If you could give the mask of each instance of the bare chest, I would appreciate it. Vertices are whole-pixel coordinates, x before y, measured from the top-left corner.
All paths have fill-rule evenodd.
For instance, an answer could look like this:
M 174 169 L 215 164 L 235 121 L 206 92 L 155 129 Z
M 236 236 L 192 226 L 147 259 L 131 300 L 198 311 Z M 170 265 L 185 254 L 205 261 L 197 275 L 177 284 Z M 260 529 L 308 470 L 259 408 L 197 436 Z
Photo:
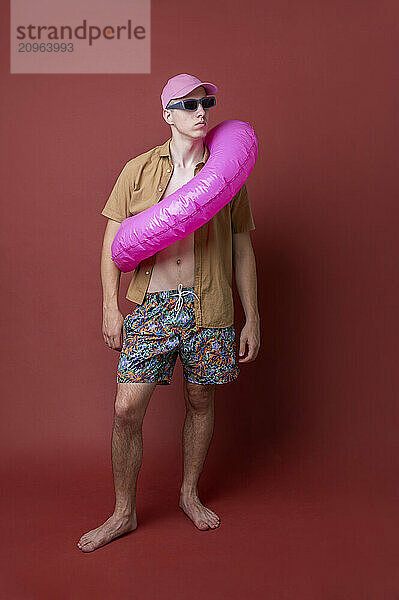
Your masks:
M 186 183 L 192 179 L 194 175 L 194 168 L 186 169 L 175 167 L 172 174 L 170 179 L 161 197 L 160 201 L 172 194 L 176 191 Z
M 159 202 L 162 202 L 163 199 L 171 195 L 186 183 L 192 179 L 194 175 L 194 168 L 187 169 L 175 168 L 169 181 Z M 178 254 L 181 258 L 188 253 L 191 253 L 193 249 L 194 231 L 193 233 L 169 246 L 160 252 L 164 256 L 169 256 L 174 257 Z
M 156 253 L 156 259 L 152 273 L 148 291 L 153 291 L 163 289 L 175 289 L 179 283 L 189 286 L 194 284 L 194 270 L 195 266 L 194 253 L 194 231 L 192 233 L 180 240 L 179 240 Z M 175 169 L 159 201 L 160 203 L 165 198 L 172 194 L 186 183 L 191 180 L 194 175 L 194 169 Z

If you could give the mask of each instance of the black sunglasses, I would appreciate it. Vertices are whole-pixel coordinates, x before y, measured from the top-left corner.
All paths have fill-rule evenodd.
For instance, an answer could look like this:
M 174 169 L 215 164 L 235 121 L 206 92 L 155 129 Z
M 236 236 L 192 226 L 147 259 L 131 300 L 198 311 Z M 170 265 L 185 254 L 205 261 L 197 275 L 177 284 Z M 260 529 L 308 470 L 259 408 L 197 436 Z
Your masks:
M 216 96 L 208 96 L 200 99 L 192 99 L 182 100 L 172 105 L 167 107 L 167 109 L 181 109 L 191 111 L 197 110 L 198 104 L 199 102 L 204 109 L 208 109 L 216 105 Z

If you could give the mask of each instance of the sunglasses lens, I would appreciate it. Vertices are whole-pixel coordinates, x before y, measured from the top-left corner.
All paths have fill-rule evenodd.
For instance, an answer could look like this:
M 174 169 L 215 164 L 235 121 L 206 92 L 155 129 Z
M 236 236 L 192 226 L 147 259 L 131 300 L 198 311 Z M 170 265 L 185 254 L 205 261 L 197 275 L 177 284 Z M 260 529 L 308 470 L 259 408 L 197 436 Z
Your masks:
M 202 105 L 204 109 L 207 109 L 213 107 L 216 103 L 216 99 L 213 95 L 209 97 L 205 97 L 202 101 Z M 184 107 L 186 110 L 193 111 L 197 109 L 199 100 L 198 102 L 198 100 L 189 99 L 191 100 L 185 100 L 184 103 Z
M 206 109 L 215 106 L 216 102 L 216 98 L 213 96 L 209 97 L 207 97 L 203 99 L 202 106 Z
M 197 101 L 195 100 L 185 100 L 184 102 L 184 106 L 186 110 L 190 110 L 191 111 L 196 110 L 197 106 Z

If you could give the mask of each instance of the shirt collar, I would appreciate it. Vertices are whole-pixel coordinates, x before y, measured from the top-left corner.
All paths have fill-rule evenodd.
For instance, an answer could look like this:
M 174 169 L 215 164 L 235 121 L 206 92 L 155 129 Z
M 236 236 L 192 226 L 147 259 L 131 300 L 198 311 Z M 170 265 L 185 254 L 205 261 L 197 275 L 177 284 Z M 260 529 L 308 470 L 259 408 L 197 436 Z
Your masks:
M 171 164 L 172 162 L 170 151 L 170 143 L 172 139 L 173 138 L 169 138 L 165 143 L 160 146 L 160 148 L 159 152 L 160 156 L 165 156 L 169 157 L 169 160 Z M 205 148 L 204 153 L 202 159 L 196 166 L 200 165 L 204 165 L 208 159 L 210 154 L 208 147 L 205 144 Z

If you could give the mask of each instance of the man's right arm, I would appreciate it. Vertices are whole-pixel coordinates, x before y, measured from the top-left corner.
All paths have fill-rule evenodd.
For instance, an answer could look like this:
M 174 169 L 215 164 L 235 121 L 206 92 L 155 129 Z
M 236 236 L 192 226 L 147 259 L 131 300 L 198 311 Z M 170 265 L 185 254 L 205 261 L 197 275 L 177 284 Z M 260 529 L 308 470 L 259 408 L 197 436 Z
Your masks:
M 121 272 L 112 260 L 111 255 L 111 245 L 118 230 L 121 223 L 112 219 L 108 219 L 104 235 L 101 257 L 101 277 L 103 293 L 103 324 L 102 329 L 105 342 L 112 349 L 121 350 L 123 341 L 123 326 L 124 318 L 119 309 L 118 300 L 120 278 Z

